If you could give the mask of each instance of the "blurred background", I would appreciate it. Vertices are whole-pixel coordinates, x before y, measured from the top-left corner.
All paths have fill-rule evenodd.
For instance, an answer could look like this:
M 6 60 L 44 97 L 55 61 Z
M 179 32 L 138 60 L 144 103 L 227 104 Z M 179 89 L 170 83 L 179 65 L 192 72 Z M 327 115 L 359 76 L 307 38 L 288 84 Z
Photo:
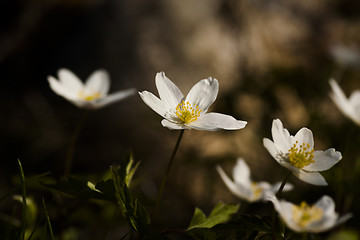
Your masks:
M 304 125 L 314 131 L 315 149 L 335 148 L 343 153 L 343 161 L 323 174 L 329 182 L 329 187 L 316 187 L 290 178 L 297 191 L 283 196 L 297 204 L 303 200 L 313 202 L 326 193 L 334 198 L 340 213 L 353 212 L 355 216 L 342 227 L 358 239 L 356 232 L 360 222 L 360 189 L 356 188 L 360 157 L 360 127 L 345 118 L 329 98 L 329 78 L 335 78 L 348 96 L 353 91 L 360 88 L 360 2 L 339 0 L 314 1 L 277 0 L 214 0 L 200 1 L 154 0 L 132 1 L 108 0 L 1 0 L 0 5 L 0 143 L 0 193 L 2 197 L 19 184 L 18 157 L 22 162 L 26 177 L 48 172 L 53 180 L 63 176 L 66 153 L 83 112 L 48 88 L 47 75 L 57 76 L 58 68 L 68 68 L 84 81 L 94 70 L 105 68 L 111 76 L 111 92 L 131 88 L 157 93 L 154 81 L 156 73 L 162 70 L 186 94 L 195 83 L 210 76 L 219 80 L 220 88 L 218 96 L 210 111 L 225 113 L 249 122 L 245 129 L 237 131 L 208 132 L 192 130 L 185 132 L 164 193 L 163 214 L 151 220 L 157 228 L 187 228 L 196 205 L 208 213 L 217 202 L 236 203 L 241 201 L 229 192 L 214 169 L 219 163 L 230 176 L 237 157 L 243 157 L 250 167 L 254 181 L 278 182 L 284 178 L 286 170 L 276 163 L 262 145 L 263 137 L 271 138 L 271 126 L 273 118 L 280 118 L 292 135 Z M 136 175 L 135 191 L 146 199 L 155 199 L 166 164 L 176 141 L 178 132 L 161 127 L 161 117 L 144 104 L 138 94 L 110 106 L 90 113 L 76 142 L 72 174 L 99 180 L 110 166 L 120 164 L 123 157 L 131 150 L 136 161 L 142 161 Z M 48 208 L 56 235 L 64 239 L 101 239 L 106 231 L 107 239 L 118 239 L 126 233 L 126 223 L 120 221 L 108 226 L 113 216 L 111 207 L 102 207 L 97 203 L 57 196 L 38 185 L 28 189 L 28 194 L 39 200 L 43 197 L 48 200 L 56 198 Z M 0 203 L 0 218 L 4 227 L 14 208 L 14 200 L 8 198 Z M 249 213 L 263 214 L 269 206 L 260 203 L 248 206 Z M 334 236 L 328 233 L 320 236 L 327 238 Z

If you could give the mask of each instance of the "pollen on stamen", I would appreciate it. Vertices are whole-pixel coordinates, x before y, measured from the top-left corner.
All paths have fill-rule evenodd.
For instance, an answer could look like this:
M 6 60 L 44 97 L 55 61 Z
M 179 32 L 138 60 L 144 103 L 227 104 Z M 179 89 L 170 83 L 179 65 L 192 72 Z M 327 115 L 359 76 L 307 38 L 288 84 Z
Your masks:
M 293 206 L 292 218 L 295 223 L 302 227 L 308 226 L 310 224 L 319 221 L 323 216 L 323 210 L 320 208 L 316 206 L 309 206 L 306 202 L 301 202 L 300 206 L 294 205 L 296 206 Z
M 192 106 L 191 103 L 187 102 L 185 102 L 184 100 L 178 104 L 175 110 L 175 112 L 178 118 L 184 123 L 190 123 L 198 119 L 202 110 L 199 110 L 199 106 Z
M 98 92 L 96 92 L 92 94 L 87 94 L 83 92 L 85 91 L 80 91 L 78 94 L 78 96 L 82 99 L 86 101 L 92 101 L 101 97 L 101 94 Z
M 289 151 L 289 162 L 294 166 L 298 168 L 302 168 L 314 162 L 313 157 L 314 157 L 313 152 L 314 154 L 314 149 L 310 149 L 310 144 L 304 144 L 306 143 L 299 144 L 299 142 L 297 140 L 293 145 Z

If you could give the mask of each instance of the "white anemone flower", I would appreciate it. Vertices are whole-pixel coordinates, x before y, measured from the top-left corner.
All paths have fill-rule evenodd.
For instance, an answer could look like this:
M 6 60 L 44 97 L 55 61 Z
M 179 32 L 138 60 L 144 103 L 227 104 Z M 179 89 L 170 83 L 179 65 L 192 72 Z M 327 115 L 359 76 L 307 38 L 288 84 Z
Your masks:
M 333 92 L 329 93 L 331 98 L 337 106 L 344 115 L 349 118 L 353 121 L 358 125 L 360 126 L 360 90 L 357 90 L 352 93 L 348 99 L 338 84 L 333 78 L 329 82 Z
M 310 184 L 317 185 L 327 185 L 326 181 L 319 171 L 326 171 L 340 161 L 342 157 L 341 153 L 332 148 L 325 151 L 314 150 L 314 143 L 312 131 L 305 127 L 300 129 L 294 137 L 290 135 L 287 129 L 284 128 L 282 122 L 278 119 L 274 119 L 272 125 L 272 133 L 273 141 L 266 138 L 263 139 L 264 146 L 278 163 L 292 171 L 295 176 L 301 180 Z
M 240 121 L 231 116 L 218 113 L 207 113 L 208 108 L 216 99 L 219 87 L 218 81 L 210 77 L 208 79 L 204 79 L 195 84 L 185 98 L 181 91 L 179 89 L 171 80 L 166 77 L 164 71 L 156 74 L 155 82 L 160 98 L 147 91 L 138 92 L 142 99 L 147 105 L 164 118 L 161 123 L 165 127 L 176 130 L 185 129 L 192 129 L 214 131 L 221 129 L 232 130 L 237 130 L 245 127 L 247 123 L 246 121 Z
M 236 164 L 233 169 L 233 180 L 230 179 L 220 166 L 216 166 L 217 170 L 225 184 L 232 193 L 238 197 L 245 200 L 249 202 L 253 202 L 263 200 L 266 192 L 270 191 L 271 192 L 277 192 L 281 184 L 279 183 L 272 185 L 267 182 L 255 182 L 251 180 L 250 171 L 249 167 L 246 163 L 242 158 L 238 158 Z M 286 184 L 283 191 L 289 191 L 294 187 L 290 184 Z
M 326 231 L 338 225 L 343 223 L 347 220 L 352 217 L 351 213 L 346 214 L 339 218 L 338 213 L 335 212 L 335 204 L 332 198 L 326 195 L 321 198 L 313 205 L 309 205 L 305 202 L 301 202 L 301 205 L 296 205 L 290 202 L 283 200 L 278 200 L 274 194 L 267 194 L 266 198 L 272 202 L 276 210 L 279 214 L 282 219 L 289 228 L 297 232 L 310 232 L 317 233 Z
M 73 73 L 66 69 L 60 69 L 58 72 L 58 76 L 59 80 L 51 76 L 48 77 L 48 81 L 51 88 L 54 92 L 68 100 L 78 107 L 82 108 L 93 109 L 97 109 L 105 106 L 112 103 L 123 99 L 135 93 L 135 89 L 131 89 L 115 92 L 117 93 L 108 94 L 110 86 L 110 80 L 107 71 L 103 70 L 98 70 L 91 74 L 91 76 L 86 80 L 85 84 Z

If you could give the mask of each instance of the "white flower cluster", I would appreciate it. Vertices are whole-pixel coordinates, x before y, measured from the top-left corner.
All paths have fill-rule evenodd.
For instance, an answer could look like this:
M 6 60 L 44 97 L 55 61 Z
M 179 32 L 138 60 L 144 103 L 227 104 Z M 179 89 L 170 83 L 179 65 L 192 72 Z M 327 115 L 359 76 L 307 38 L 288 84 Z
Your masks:
M 219 86 L 218 80 L 210 77 L 200 81 L 192 87 L 185 98 L 178 87 L 166 76 L 163 71 L 156 74 L 155 82 L 159 94 L 159 98 L 150 92 L 146 91 L 139 92 L 140 97 L 148 106 L 164 119 L 160 123 L 165 127 L 176 130 L 192 129 L 214 131 L 222 129 L 229 130 L 236 130 L 244 128 L 248 122 L 237 120 L 233 116 L 217 113 L 208 113 L 208 109 L 217 97 Z M 312 206 L 303 201 L 299 206 L 283 200 L 278 200 L 275 193 L 282 190 L 287 191 L 293 189 L 293 184 L 287 184 L 280 187 L 280 183 L 272 184 L 265 182 L 255 182 L 251 180 L 249 168 L 244 159 L 239 158 L 233 170 L 233 179 L 232 181 L 220 166 L 215 167 L 225 184 L 233 194 L 247 201 L 252 202 L 263 200 L 270 200 L 282 219 L 290 229 L 299 232 L 322 232 L 342 223 L 352 216 L 348 214 L 339 218 L 335 210 L 335 202 L 328 196 L 324 196 Z M 323 151 L 314 149 L 314 141 L 312 131 L 307 128 L 302 128 L 293 137 L 279 119 L 274 119 L 271 131 L 273 140 L 263 138 L 264 146 L 278 163 L 289 170 L 295 176 L 299 179 L 310 184 L 322 186 L 327 185 L 326 179 L 318 172 L 328 170 L 342 159 L 341 153 L 332 148 Z M 108 73 L 102 69 L 94 72 L 84 84 L 71 72 L 65 69 L 60 69 L 58 73 L 58 80 L 50 76 L 48 79 L 51 89 L 77 106 L 82 108 L 97 109 L 119 100 L 123 99 L 135 93 L 134 89 L 108 94 L 110 83 Z M 331 98 L 344 114 L 360 126 L 360 91 L 355 91 L 348 100 L 334 79 L 329 81 L 332 88 Z

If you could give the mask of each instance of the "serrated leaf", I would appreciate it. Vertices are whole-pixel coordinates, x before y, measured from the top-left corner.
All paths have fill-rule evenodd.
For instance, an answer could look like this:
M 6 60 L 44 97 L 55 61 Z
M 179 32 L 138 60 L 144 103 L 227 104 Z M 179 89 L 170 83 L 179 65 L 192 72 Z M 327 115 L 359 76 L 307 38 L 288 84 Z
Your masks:
M 218 224 L 223 223 L 229 220 L 231 215 L 237 212 L 239 208 L 239 204 L 233 205 L 235 204 L 225 204 L 221 202 L 214 207 L 214 208 L 211 212 L 209 216 L 210 217 L 206 217 L 204 213 L 198 208 L 195 209 L 195 212 L 188 228 L 188 230 L 192 229 L 193 228 L 210 228 Z

